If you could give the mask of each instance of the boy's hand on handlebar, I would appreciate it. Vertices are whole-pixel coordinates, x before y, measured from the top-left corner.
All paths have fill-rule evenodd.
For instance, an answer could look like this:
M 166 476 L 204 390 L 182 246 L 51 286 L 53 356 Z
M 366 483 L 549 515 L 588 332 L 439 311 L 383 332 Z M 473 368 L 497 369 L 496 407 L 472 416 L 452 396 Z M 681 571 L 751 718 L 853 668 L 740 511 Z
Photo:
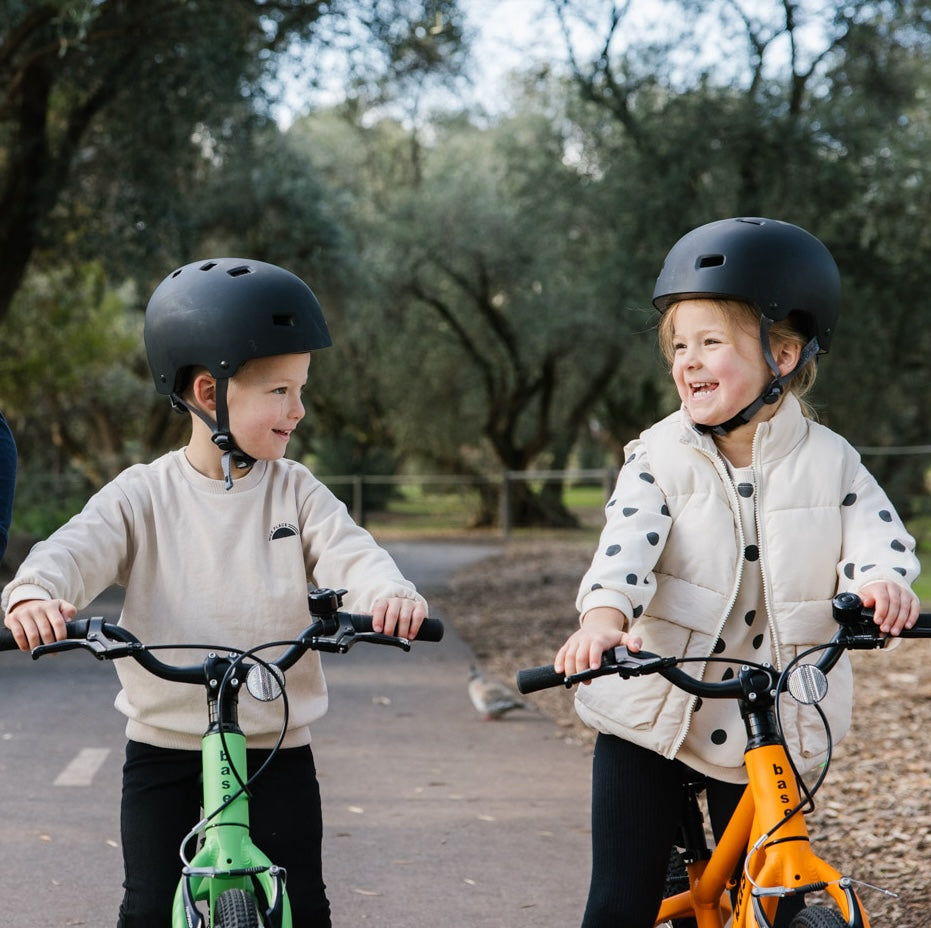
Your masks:
M 874 621 L 883 633 L 893 636 L 899 635 L 903 629 L 912 628 L 917 620 L 920 608 L 919 600 L 912 590 L 898 584 L 886 581 L 876 581 L 865 586 L 858 592 L 864 606 L 874 610 Z
M 417 601 L 399 597 L 378 600 L 372 605 L 373 631 L 410 639 L 415 638 L 426 615 L 426 609 L 424 605 Z
M 6 613 L 4 624 L 11 631 L 19 648 L 24 651 L 29 651 L 41 644 L 48 644 L 66 637 L 65 622 L 74 618 L 77 612 L 76 606 L 60 599 L 46 600 L 23 600 Z
M 584 615 L 581 626 L 566 642 L 557 653 L 554 663 L 554 669 L 557 673 L 571 676 L 582 671 L 600 667 L 604 651 L 624 645 L 632 652 L 638 652 L 642 644 L 641 639 L 625 630 L 626 618 L 620 611 L 610 607 L 598 607 L 589 611 Z

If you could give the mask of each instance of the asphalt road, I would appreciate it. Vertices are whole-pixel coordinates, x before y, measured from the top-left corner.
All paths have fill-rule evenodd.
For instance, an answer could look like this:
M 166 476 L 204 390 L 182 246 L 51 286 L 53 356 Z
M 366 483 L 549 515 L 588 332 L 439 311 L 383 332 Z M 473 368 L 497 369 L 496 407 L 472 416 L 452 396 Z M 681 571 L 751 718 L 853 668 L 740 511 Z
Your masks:
M 313 746 L 323 793 L 325 874 L 336 928 L 365 925 L 375 928 L 434 928 L 438 924 L 518 928 L 578 925 L 585 896 L 589 859 L 590 751 L 564 740 L 558 728 L 541 714 L 520 711 L 495 722 L 482 722 L 467 699 L 466 682 L 473 654 L 455 632 L 455 616 L 442 616 L 448 627 L 443 643 L 417 645 L 407 654 L 390 648 L 358 647 L 347 655 L 324 657 L 332 704 L 327 716 L 313 727 Z M 111 706 L 116 687 L 113 668 L 77 653 L 34 661 L 17 653 L 0 655 L 0 776 L 4 797 L 0 828 L 0 860 L 4 861 L 4 921 L 12 928 L 44 928 L 114 924 L 121 888 L 118 812 L 123 720 Z M 496 546 L 434 542 L 387 544 L 404 571 L 429 595 L 462 565 L 495 555 Z M 110 614 L 112 599 L 89 610 Z

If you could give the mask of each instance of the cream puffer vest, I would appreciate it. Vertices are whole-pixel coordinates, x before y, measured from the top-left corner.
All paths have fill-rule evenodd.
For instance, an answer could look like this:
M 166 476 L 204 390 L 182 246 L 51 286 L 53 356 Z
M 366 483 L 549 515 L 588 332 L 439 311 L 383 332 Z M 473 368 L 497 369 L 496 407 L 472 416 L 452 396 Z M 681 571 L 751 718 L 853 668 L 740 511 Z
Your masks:
M 756 471 L 758 533 L 772 652 L 780 669 L 806 647 L 828 641 L 835 631 L 830 602 L 836 592 L 855 590 L 880 578 L 907 585 L 919 572 L 913 543 L 880 487 L 861 464 L 857 452 L 838 434 L 803 417 L 797 398 L 787 394 L 775 416 L 758 426 L 754 439 L 753 466 Z M 736 492 L 711 438 L 698 433 L 680 410 L 642 433 L 637 453 L 646 452 L 652 473 L 672 518 L 672 529 L 654 572 L 656 592 L 634 629 L 643 640 L 643 651 L 703 658 L 710 656 L 736 596 L 745 563 Z M 657 675 L 627 681 L 605 676 L 577 689 L 576 706 L 580 718 L 594 729 L 626 739 L 673 758 L 686 737 L 695 700 Z M 783 696 L 780 712 L 788 743 L 801 772 L 819 765 L 826 753 L 826 738 L 818 713 Z M 850 729 L 853 672 L 846 654 L 829 676 L 829 694 L 821 705 L 827 716 L 835 743 Z M 705 665 L 695 663 L 687 671 L 701 677 Z

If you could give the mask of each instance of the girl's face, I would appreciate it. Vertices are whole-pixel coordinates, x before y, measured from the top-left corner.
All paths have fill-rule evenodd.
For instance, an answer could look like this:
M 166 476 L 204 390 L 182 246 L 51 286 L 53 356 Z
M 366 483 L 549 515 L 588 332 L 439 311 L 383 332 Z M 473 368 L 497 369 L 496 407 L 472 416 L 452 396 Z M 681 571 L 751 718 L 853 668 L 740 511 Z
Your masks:
M 672 335 L 672 375 L 681 400 L 694 423 L 711 426 L 718 425 L 727 421 L 759 397 L 774 376 L 764 360 L 758 332 L 748 328 L 745 323 L 726 316 L 718 304 L 706 299 L 694 299 L 681 302 L 668 311 L 674 312 Z M 757 414 L 756 419 L 768 418 L 775 410 L 775 406 L 764 406 Z
M 239 447 L 257 460 L 275 460 L 284 456 L 291 433 L 305 415 L 301 394 L 307 381 L 310 353 L 280 355 L 252 360 L 243 366 L 229 382 L 227 399 L 230 419 L 230 429 Z

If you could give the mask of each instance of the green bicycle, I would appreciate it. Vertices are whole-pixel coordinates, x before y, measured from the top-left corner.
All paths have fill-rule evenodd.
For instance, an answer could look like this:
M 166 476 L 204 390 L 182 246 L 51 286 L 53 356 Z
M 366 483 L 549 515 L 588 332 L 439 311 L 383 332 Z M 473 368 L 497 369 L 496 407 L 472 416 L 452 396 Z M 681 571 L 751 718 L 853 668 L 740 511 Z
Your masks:
M 32 650 L 34 660 L 50 653 L 79 649 L 90 651 L 99 661 L 131 657 L 149 672 L 168 681 L 205 686 L 208 724 L 202 740 L 203 802 L 204 815 L 185 838 L 180 851 L 182 871 L 173 903 L 172 928 L 293 928 L 284 872 L 252 840 L 250 833 L 249 788 L 265 767 L 247 778 L 246 753 L 247 737 L 238 724 L 238 704 L 243 685 L 253 697 L 266 702 L 282 697 L 284 708 L 280 746 L 288 719 L 285 673 L 309 650 L 344 654 L 358 641 L 410 649 L 410 639 L 373 632 L 370 615 L 341 612 L 343 590 L 320 589 L 309 592 L 308 603 L 313 622 L 294 640 L 263 643 L 247 651 L 200 645 L 145 645 L 128 630 L 98 617 L 67 622 L 67 638 Z M 185 648 L 208 652 L 202 663 L 184 666 L 165 663 L 152 652 L 169 648 Z M 437 642 L 443 638 L 443 622 L 427 618 L 418 632 L 417 640 Z M 18 649 L 10 631 L 0 628 L 0 651 Z M 285 648 L 275 660 L 260 658 L 262 651 Z M 195 842 L 198 848 L 189 860 L 186 848 Z

